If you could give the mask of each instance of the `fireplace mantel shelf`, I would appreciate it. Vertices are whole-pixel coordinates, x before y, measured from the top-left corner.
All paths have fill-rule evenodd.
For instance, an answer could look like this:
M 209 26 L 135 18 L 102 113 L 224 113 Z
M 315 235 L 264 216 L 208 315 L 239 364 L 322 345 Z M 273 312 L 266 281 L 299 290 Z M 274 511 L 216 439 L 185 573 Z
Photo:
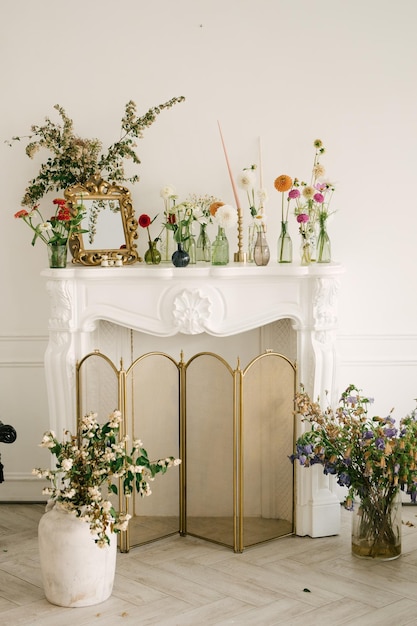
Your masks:
M 64 269 L 46 269 L 42 272 L 50 299 L 49 342 L 45 357 L 45 365 L 51 428 L 57 432 L 74 427 L 76 411 L 75 394 L 75 364 L 98 346 L 94 344 L 95 331 L 101 319 L 115 324 L 125 332 L 130 329 L 156 337 L 167 337 L 182 333 L 186 348 L 187 336 L 205 333 L 209 336 L 225 337 L 260 328 L 281 319 L 290 319 L 297 334 L 297 369 L 299 379 L 314 397 L 335 394 L 337 307 L 337 296 L 343 267 L 339 263 L 302 265 L 272 263 L 265 267 L 234 263 L 223 267 L 201 264 L 180 269 L 170 265 L 149 266 L 144 264 L 110 268 L 69 266 Z M 298 478 L 296 513 L 298 534 L 316 536 L 337 534 L 340 522 L 340 504 L 319 474 L 305 471 L 305 476 Z
M 255 265 L 237 264 L 221 267 L 202 264 L 179 269 L 169 265 L 150 266 L 146 265 L 104 268 L 72 267 L 42 271 L 52 300 L 52 316 L 50 320 L 50 330 L 93 331 L 97 321 L 102 319 L 156 336 L 170 336 L 180 332 L 184 334 L 206 333 L 217 336 L 227 336 L 253 329 L 284 317 L 292 318 L 298 324 L 311 324 L 313 292 L 320 288 L 321 298 L 342 272 L 342 265 L 336 264 L 303 266 L 294 264 L 259 267 Z M 315 308 L 318 316 L 316 327 L 333 327 L 336 320 L 332 310 L 332 323 L 322 308 Z

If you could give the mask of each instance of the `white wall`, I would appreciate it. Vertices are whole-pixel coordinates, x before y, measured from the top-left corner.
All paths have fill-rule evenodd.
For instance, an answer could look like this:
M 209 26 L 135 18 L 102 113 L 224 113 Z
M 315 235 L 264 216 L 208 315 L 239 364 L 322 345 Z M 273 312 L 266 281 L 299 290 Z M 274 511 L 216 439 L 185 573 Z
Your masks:
M 65 107 L 80 136 L 99 137 L 107 146 L 118 137 L 125 102 L 132 98 L 142 112 L 174 96 L 186 95 L 186 102 L 162 114 L 139 143 L 141 182 L 132 189 L 135 210 L 153 215 L 163 211 L 158 189 L 165 184 L 174 184 L 182 198 L 190 193 L 213 194 L 232 204 L 234 200 L 217 128 L 220 119 L 234 174 L 258 160 L 258 140 L 261 136 L 264 181 L 269 190 L 268 240 L 275 250 L 280 216 L 280 199 L 272 187 L 275 177 L 282 173 L 307 179 L 313 159 L 312 140 L 321 137 L 328 151 L 323 162 L 338 186 L 333 205 L 338 210 L 330 225 L 334 257 L 346 266 L 340 296 L 340 389 L 352 382 L 376 398 L 375 411 L 385 413 L 394 405 L 399 416 L 411 409 L 417 393 L 416 376 L 417 351 L 415 279 L 417 216 L 414 188 L 417 131 L 415 70 L 417 59 L 414 30 L 417 17 L 416 0 L 204 0 L 118 0 L 41 0 L 16 0 L 1 11 L 0 36 L 2 95 L 0 106 L 0 171 L 3 202 L 0 235 L 0 269 L 2 297 L 0 312 L 0 419 L 17 427 L 18 439 L 12 446 L 0 446 L 7 480 L 0 488 L 0 499 L 22 498 L 29 488 L 24 482 L 35 464 L 45 465 L 45 453 L 36 446 L 48 424 L 42 360 L 47 338 L 48 302 L 40 272 L 46 262 L 46 251 L 40 243 L 32 250 L 30 230 L 13 219 L 28 180 L 37 174 L 37 163 L 25 157 L 23 144 L 10 149 L 2 141 L 28 132 L 31 124 L 41 124 L 46 115 L 53 117 L 56 102 Z M 292 234 L 298 248 L 296 223 L 292 223 Z M 244 195 L 240 200 L 249 217 Z M 48 213 L 49 200 L 42 205 Z

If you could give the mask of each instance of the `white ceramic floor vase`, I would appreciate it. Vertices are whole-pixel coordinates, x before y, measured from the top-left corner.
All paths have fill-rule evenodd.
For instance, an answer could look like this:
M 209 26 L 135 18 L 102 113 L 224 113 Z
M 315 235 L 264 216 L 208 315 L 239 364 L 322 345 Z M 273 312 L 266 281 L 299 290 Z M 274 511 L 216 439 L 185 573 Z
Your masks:
M 92 605 L 103 602 L 111 596 L 115 574 L 117 547 L 117 536 L 112 533 L 110 545 L 100 549 L 94 541 L 94 537 L 90 532 L 89 524 L 66 512 L 56 504 L 52 509 L 44 514 L 39 522 L 38 535 L 41 571 L 44 590 L 47 599 L 50 603 L 65 607 L 80 607 Z

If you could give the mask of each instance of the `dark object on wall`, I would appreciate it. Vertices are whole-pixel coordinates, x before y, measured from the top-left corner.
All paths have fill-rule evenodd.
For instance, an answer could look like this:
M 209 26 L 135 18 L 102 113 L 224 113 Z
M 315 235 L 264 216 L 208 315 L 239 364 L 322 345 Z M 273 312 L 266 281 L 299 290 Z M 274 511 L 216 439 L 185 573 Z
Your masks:
M 3 424 L 0 420 L 0 443 L 12 443 L 17 439 L 17 434 L 15 430 L 12 426 Z M 1 462 L 1 454 L 0 456 L 0 483 L 4 482 L 3 465 Z

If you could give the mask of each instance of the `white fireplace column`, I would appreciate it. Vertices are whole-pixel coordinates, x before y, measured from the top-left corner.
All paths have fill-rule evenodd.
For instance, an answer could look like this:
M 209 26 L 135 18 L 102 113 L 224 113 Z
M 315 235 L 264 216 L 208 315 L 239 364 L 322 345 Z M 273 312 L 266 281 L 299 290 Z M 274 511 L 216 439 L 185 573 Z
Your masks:
M 337 264 L 315 264 L 308 266 L 273 264 L 263 267 L 235 263 L 224 267 L 216 267 L 208 264 L 176 268 L 170 265 L 109 267 L 68 267 L 64 269 L 48 269 L 43 271 L 50 299 L 49 342 L 45 357 L 45 365 L 51 428 L 59 435 L 65 429 L 74 430 L 76 418 L 75 375 L 76 362 L 95 349 L 95 330 L 100 320 L 106 320 L 122 327 L 157 337 L 169 337 L 180 333 L 186 347 L 188 336 L 204 333 L 209 336 L 224 337 L 260 328 L 280 319 L 290 318 L 297 333 L 298 380 L 314 398 L 324 398 L 326 390 L 329 400 L 335 399 L 337 300 L 339 281 L 343 268 Z M 296 475 L 296 531 L 298 535 L 326 536 L 338 533 L 340 528 L 340 505 L 320 467 L 310 469 L 298 468 Z M 112 357 L 126 353 L 125 339 L 129 333 L 120 333 L 120 345 L 115 346 Z M 298 433 L 303 426 L 298 424 Z

